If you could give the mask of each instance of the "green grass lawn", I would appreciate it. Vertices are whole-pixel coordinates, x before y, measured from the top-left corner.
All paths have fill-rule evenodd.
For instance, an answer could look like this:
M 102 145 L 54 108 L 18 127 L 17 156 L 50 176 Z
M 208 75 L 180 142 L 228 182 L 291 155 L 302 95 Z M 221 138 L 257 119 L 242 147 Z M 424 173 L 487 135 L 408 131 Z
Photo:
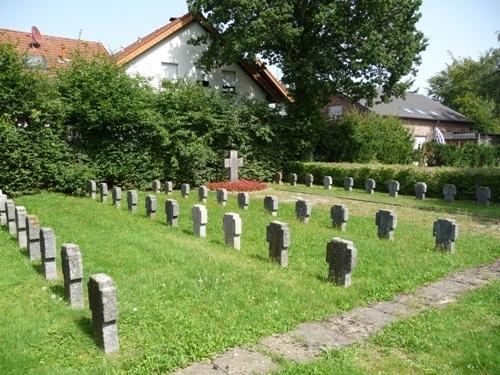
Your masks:
M 287 270 L 267 261 L 266 226 L 273 218 L 264 212 L 261 199 L 252 199 L 248 211 L 238 210 L 235 197 L 230 195 L 228 207 L 218 206 L 212 191 L 207 205 L 209 216 L 207 240 L 192 236 L 190 208 L 198 200 L 195 190 L 188 199 L 182 199 L 176 191 L 173 196 L 180 204 L 180 229 L 165 226 L 164 194 L 159 195 L 159 214 L 155 220 L 146 219 L 144 209 L 144 193 L 140 194 L 138 215 L 88 199 L 48 193 L 16 199 L 16 204 L 26 206 L 29 213 L 38 215 L 42 224 L 55 230 L 58 246 L 65 242 L 80 244 L 83 258 L 85 281 L 91 273 L 105 272 L 114 278 L 118 291 L 121 352 L 107 359 L 94 344 L 90 332 L 90 314 L 88 310 L 72 311 L 62 297 L 62 281 L 48 282 L 19 250 L 16 241 L 0 230 L 0 302 L 0 373 L 89 373 L 104 372 L 155 373 L 166 372 L 214 355 L 236 345 L 251 345 L 264 336 L 291 329 L 301 322 L 317 319 L 373 301 L 387 298 L 441 277 L 455 270 L 492 261 L 500 256 L 499 240 L 492 237 L 461 231 L 454 256 L 433 251 L 432 222 L 415 224 L 410 220 L 400 220 L 394 242 L 377 240 L 373 217 L 351 216 L 346 234 L 331 228 L 328 207 L 314 207 L 310 224 L 299 223 L 295 218 L 293 205 L 280 203 L 278 220 L 288 222 L 291 230 L 290 264 Z M 353 284 L 348 290 L 326 283 L 327 267 L 324 259 L 326 242 L 336 235 L 353 241 L 358 249 L 359 264 L 353 274 Z M 223 212 L 239 212 L 243 222 L 242 246 L 239 252 L 223 246 L 222 218 Z
M 344 191 L 343 187 L 334 186 L 331 190 L 325 190 L 323 186 L 315 185 L 312 187 L 307 187 L 302 184 L 298 184 L 292 187 L 288 182 L 281 185 L 273 184 L 269 184 L 273 189 L 294 192 L 306 193 L 331 197 L 350 199 L 409 207 L 425 210 L 482 216 L 494 218 L 500 218 L 500 203 L 496 202 L 491 202 L 490 206 L 480 206 L 474 201 L 460 200 L 456 200 L 452 203 L 448 203 L 442 199 L 432 198 L 427 198 L 424 200 L 418 200 L 413 196 L 400 195 L 396 198 L 390 197 L 387 191 L 382 192 L 376 191 L 371 195 L 360 189 L 354 189 L 350 192 Z
M 472 292 L 462 297 L 457 304 L 451 305 L 442 310 L 432 310 L 408 320 L 392 324 L 371 339 L 343 350 L 329 352 L 320 359 L 309 364 L 299 365 L 292 363 L 285 364 L 279 375 L 348 374 L 451 374 L 489 374 L 494 375 L 500 373 L 500 282 L 497 281 L 477 291 Z

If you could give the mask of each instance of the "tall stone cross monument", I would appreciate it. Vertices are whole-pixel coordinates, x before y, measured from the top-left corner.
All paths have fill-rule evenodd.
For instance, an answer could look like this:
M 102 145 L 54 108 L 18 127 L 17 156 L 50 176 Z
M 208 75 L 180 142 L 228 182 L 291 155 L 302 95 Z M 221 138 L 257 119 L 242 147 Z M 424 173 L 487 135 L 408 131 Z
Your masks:
M 225 168 L 229 169 L 229 177 L 231 182 L 238 181 L 238 170 L 239 168 L 244 166 L 244 163 L 243 158 L 238 158 L 238 151 L 232 150 L 231 149 L 229 158 L 225 159 L 224 160 L 224 164 Z

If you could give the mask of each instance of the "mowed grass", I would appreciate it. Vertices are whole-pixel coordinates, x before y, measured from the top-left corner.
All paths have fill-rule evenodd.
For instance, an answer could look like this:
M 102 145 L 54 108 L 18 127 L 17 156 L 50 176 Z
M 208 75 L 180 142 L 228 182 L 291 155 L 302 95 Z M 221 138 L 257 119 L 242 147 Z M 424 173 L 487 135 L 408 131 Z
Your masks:
M 431 222 L 419 226 L 409 221 L 400 221 L 394 242 L 378 240 L 373 218 L 351 216 L 346 234 L 331 228 L 328 207 L 314 206 L 311 223 L 305 224 L 296 221 L 293 204 L 280 204 L 278 219 L 271 217 L 262 208 L 262 199 L 251 199 L 250 211 L 238 210 L 235 195 L 230 195 L 228 207 L 217 206 L 214 192 L 210 194 L 207 205 L 209 216 L 207 239 L 193 237 L 190 210 L 198 198 L 195 190 L 188 199 L 181 198 L 177 192 L 172 195 L 180 204 L 180 229 L 165 226 L 164 194 L 159 194 L 158 215 L 155 220 L 146 219 L 144 209 L 145 193 L 140 193 L 138 214 L 127 213 L 125 199 L 120 209 L 88 199 L 48 193 L 16 199 L 16 205 L 25 205 L 29 213 L 38 215 L 42 224 L 55 230 L 58 247 L 66 241 L 79 244 L 83 256 L 85 281 L 92 273 L 105 272 L 114 278 L 118 291 L 121 352 L 108 358 L 94 345 L 90 332 L 90 314 L 88 310 L 72 311 L 62 297 L 62 281 L 48 282 L 19 250 L 15 241 L 4 231 L 0 231 L 0 287 L 2 291 L 0 307 L 0 373 L 94 373 L 98 372 L 163 373 L 215 355 L 237 345 L 251 345 L 267 335 L 288 330 L 305 321 L 324 318 L 332 314 L 407 291 L 459 269 L 492 261 L 500 256 L 499 239 L 461 231 L 456 254 L 452 256 L 434 251 Z M 358 265 L 353 274 L 353 285 L 346 289 L 326 283 L 325 249 L 327 241 L 336 236 L 353 240 L 358 250 Z M 289 223 L 291 232 L 290 265 L 286 270 L 267 260 L 266 225 L 275 219 Z M 242 249 L 238 252 L 223 245 L 222 217 L 224 212 L 239 212 L 243 222 Z
M 286 182 L 281 185 L 273 184 L 268 184 L 273 188 L 277 190 L 296 192 L 348 199 L 386 204 L 409 207 L 424 210 L 482 216 L 494 218 L 500 218 L 500 203 L 496 202 L 490 202 L 490 206 L 480 206 L 475 201 L 459 200 L 449 203 L 442 199 L 434 198 L 427 198 L 424 200 L 417 200 L 414 196 L 400 195 L 396 198 L 389 196 L 387 187 L 382 187 L 378 186 L 374 194 L 369 194 L 360 189 L 354 189 L 350 192 L 344 190 L 343 187 L 333 186 L 331 190 L 326 190 L 323 186 L 315 185 L 308 187 L 303 184 L 299 184 L 292 186 Z
M 431 310 L 408 320 L 392 324 L 371 339 L 349 348 L 337 351 L 330 351 L 320 359 L 309 364 L 301 365 L 287 362 L 279 373 L 281 375 L 346 374 L 447 374 L 451 375 L 462 374 L 500 374 L 500 282 L 497 281 L 477 291 L 472 292 L 462 297 L 458 302 L 442 310 Z

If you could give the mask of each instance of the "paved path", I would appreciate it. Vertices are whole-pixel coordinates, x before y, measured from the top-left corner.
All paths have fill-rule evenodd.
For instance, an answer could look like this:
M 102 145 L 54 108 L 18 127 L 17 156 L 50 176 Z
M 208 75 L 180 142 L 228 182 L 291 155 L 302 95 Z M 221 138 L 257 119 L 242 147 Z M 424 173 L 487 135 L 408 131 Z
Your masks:
M 325 350 L 337 349 L 351 345 L 373 335 L 392 322 L 410 317 L 430 308 L 440 308 L 456 301 L 458 297 L 467 292 L 481 287 L 494 280 L 500 279 L 500 259 L 494 263 L 464 270 L 432 283 L 418 289 L 412 294 L 398 295 L 391 301 L 378 302 L 365 307 L 359 307 L 340 315 L 331 316 L 325 320 L 306 323 L 300 325 L 292 331 L 263 338 L 257 347 L 251 349 L 241 348 L 234 348 L 218 356 L 208 363 L 197 363 L 174 373 L 178 375 L 238 375 L 265 374 L 280 368 L 271 358 L 279 356 L 302 363 L 314 360 Z

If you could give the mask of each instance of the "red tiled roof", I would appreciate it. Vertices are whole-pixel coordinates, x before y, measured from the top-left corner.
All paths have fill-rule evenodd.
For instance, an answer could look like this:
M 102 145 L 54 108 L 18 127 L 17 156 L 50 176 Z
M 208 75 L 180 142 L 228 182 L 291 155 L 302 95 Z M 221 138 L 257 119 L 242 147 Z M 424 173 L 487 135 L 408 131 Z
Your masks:
M 162 27 L 139 39 L 114 55 L 117 64 L 124 65 L 160 42 L 186 26 L 193 21 L 197 21 L 192 14 L 187 13 Z M 240 66 L 246 71 L 273 100 L 280 101 L 284 100 L 293 101 L 291 94 L 289 92 L 259 60 L 255 64 L 240 62 Z M 209 32 L 214 33 L 214 31 L 207 29 Z
M 78 51 L 84 57 L 93 57 L 100 54 L 109 55 L 105 47 L 99 42 L 87 41 L 53 36 L 43 35 L 38 47 L 34 47 L 31 33 L 0 28 L 0 43 L 7 43 L 12 44 L 19 53 L 24 54 L 44 57 L 49 69 L 59 68 L 65 66 L 73 54 Z

